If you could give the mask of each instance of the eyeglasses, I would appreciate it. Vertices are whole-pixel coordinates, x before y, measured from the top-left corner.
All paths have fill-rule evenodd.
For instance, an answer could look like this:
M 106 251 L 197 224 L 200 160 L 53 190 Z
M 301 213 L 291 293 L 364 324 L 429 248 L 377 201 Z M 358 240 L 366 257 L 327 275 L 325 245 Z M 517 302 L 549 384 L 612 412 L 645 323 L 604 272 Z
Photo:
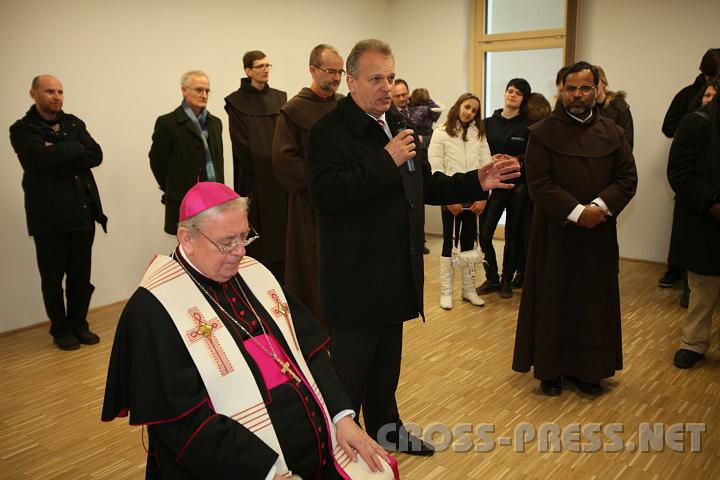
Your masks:
M 210 90 L 211 91 L 209 88 L 195 87 L 197 88 L 192 88 L 193 91 L 198 94 L 198 95 L 203 93 L 210 94 Z
M 202 235 L 206 239 L 217 248 L 220 253 L 224 255 L 227 254 L 239 246 L 247 247 L 252 242 L 260 238 L 260 237 L 254 228 L 250 224 L 250 232 L 244 236 L 239 238 L 230 240 L 228 243 L 222 244 L 218 244 L 212 240 L 200 230 L 197 226 L 193 224 L 192 228 Z
M 583 84 L 585 85 L 566 85 L 563 90 L 567 93 L 572 94 L 579 90 L 583 94 L 588 94 L 594 90 L 595 86 L 593 85 Z
M 261 70 L 265 69 L 270 70 L 272 69 L 272 64 L 259 64 L 261 65 L 257 65 L 250 68 L 256 70 Z
M 342 69 L 338 70 L 330 68 L 325 68 L 315 65 L 315 67 L 324 72 L 328 74 L 333 76 L 338 74 L 342 77 L 346 72 L 346 71 Z

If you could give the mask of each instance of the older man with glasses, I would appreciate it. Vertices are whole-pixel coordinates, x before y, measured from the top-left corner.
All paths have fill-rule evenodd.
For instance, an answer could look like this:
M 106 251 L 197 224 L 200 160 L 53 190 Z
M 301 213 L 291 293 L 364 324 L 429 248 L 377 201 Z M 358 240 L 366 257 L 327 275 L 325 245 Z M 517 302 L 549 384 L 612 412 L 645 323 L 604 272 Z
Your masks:
M 165 206 L 164 232 L 174 235 L 177 230 L 179 204 L 186 192 L 198 181 L 224 182 L 224 167 L 221 120 L 208 112 L 207 107 L 210 91 L 210 84 L 207 74 L 199 70 L 193 70 L 181 75 L 180 86 L 183 99 L 181 105 L 171 112 L 161 116 L 156 120 L 149 157 L 151 168 L 160 189 L 163 193 L 161 201 Z
M 171 479 L 210 478 L 284 479 L 289 478 L 366 478 L 391 479 L 397 469 L 396 463 L 355 424 L 351 403 L 329 362 L 326 333 L 299 301 L 285 291 L 264 265 L 245 255 L 245 248 L 259 238 L 247 219 L 247 200 L 223 184 L 203 181 L 190 189 L 181 203 L 178 244 L 171 256 L 154 256 L 138 288 L 125 307 L 118 324 L 109 367 L 102 418 L 105 422 L 129 415 L 131 425 L 147 425 L 149 438 L 146 478 Z
M 240 88 L 225 98 L 225 109 L 229 117 L 229 129 L 233 152 L 234 184 L 235 191 L 251 200 L 249 219 L 263 234 L 264 240 L 249 249 L 251 255 L 264 263 L 279 280 L 284 281 L 288 194 L 273 172 L 272 157 L 272 146 L 276 123 L 281 107 L 287 102 L 287 94 L 268 85 L 269 77 L 272 66 L 267 56 L 259 50 L 252 50 L 243 55 L 243 67 L 247 77 L 242 79 Z
M 318 284 L 318 218 L 309 196 L 306 180 L 306 166 L 309 129 L 318 118 L 335 108 L 342 95 L 336 93 L 345 72 L 343 59 L 332 45 L 320 44 L 312 49 L 309 59 L 309 70 L 312 80 L 310 87 L 305 87 L 283 107 L 277 122 L 273 144 L 273 165 L 276 176 L 289 195 L 285 274 L 285 286 L 296 296 L 319 318 L 326 324 L 321 314 Z

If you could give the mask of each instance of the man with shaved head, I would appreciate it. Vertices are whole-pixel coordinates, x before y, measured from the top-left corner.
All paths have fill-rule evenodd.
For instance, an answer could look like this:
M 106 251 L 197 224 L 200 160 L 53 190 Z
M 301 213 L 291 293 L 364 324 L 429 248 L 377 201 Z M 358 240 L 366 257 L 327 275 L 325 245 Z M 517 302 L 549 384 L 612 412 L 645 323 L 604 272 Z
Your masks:
M 63 112 L 63 86 L 58 79 L 50 75 L 39 75 L 33 79 L 29 96 L 35 101 L 25 116 L 10 126 L 10 140 L 23 168 L 23 184 L 28 232 L 34 239 L 45 308 L 51 324 L 50 331 L 56 346 L 62 350 L 76 350 L 83 344 L 90 345 L 99 343 L 99 337 L 90 331 L 86 316 L 94 286 L 90 283 L 91 251 L 97 221 L 106 232 L 107 217 L 103 213 L 97 187 L 90 169 L 99 165 L 102 160 L 102 150 L 89 134 L 83 121 L 73 115 Z M 63 278 L 65 282 L 66 305 L 63 295 Z

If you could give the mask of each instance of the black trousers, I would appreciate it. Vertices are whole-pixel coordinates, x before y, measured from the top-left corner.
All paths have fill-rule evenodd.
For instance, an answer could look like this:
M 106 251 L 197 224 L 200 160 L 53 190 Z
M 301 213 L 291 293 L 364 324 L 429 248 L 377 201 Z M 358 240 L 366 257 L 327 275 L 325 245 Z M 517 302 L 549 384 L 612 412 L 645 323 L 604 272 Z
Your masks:
M 70 336 L 88 330 L 87 314 L 94 287 L 90 282 L 91 264 L 91 253 L 95 230 L 91 230 L 34 235 L 37 261 L 41 278 L 41 287 L 45 309 L 51 323 L 50 334 L 54 337 Z M 67 300 L 67 309 L 63 297 L 64 292 Z M 63 289 L 63 279 L 65 279 L 65 293 Z
M 527 216 L 526 208 L 529 199 L 526 185 L 522 184 L 512 189 L 499 189 L 493 190 L 487 202 L 486 208 L 480 218 L 480 244 L 485 256 L 484 264 L 487 280 L 494 281 L 499 281 L 497 258 L 492 242 L 493 236 L 502 213 L 506 210 L 505 241 L 503 256 L 503 268 L 502 275 L 504 280 L 509 282 L 512 278 L 515 271 L 524 272 L 526 253 L 526 234 L 524 233 Z
M 389 326 L 365 327 L 331 325 L 331 358 L 338 377 L 350 399 L 354 410 L 359 414 L 361 406 L 366 433 L 377 440 L 380 429 L 387 424 L 396 424 L 393 430 L 400 427 L 401 423 L 395 396 L 399 380 L 402 350 L 403 324 Z
M 460 251 L 468 251 L 473 249 L 476 240 L 477 224 L 477 217 L 472 211 L 464 210 L 455 217 L 449 210 L 442 209 L 441 214 L 443 229 L 443 242 L 441 256 L 446 257 L 450 257 L 452 252 L 453 244 L 453 237 L 455 234 L 455 227 L 459 222 L 460 228 L 460 236 L 459 240 L 460 246 Z

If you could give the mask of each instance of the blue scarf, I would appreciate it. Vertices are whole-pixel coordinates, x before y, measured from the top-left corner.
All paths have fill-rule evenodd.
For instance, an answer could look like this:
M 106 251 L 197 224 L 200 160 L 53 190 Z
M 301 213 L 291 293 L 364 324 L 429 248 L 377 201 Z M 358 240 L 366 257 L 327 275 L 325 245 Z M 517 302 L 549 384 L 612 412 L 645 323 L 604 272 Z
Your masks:
M 200 114 L 197 117 L 184 99 L 182 105 L 184 111 L 196 127 L 202 138 L 206 163 L 205 168 L 206 169 L 207 181 L 216 181 L 216 174 L 209 147 L 207 140 L 208 136 L 208 132 L 206 120 L 207 120 L 207 109 L 203 108 Z

